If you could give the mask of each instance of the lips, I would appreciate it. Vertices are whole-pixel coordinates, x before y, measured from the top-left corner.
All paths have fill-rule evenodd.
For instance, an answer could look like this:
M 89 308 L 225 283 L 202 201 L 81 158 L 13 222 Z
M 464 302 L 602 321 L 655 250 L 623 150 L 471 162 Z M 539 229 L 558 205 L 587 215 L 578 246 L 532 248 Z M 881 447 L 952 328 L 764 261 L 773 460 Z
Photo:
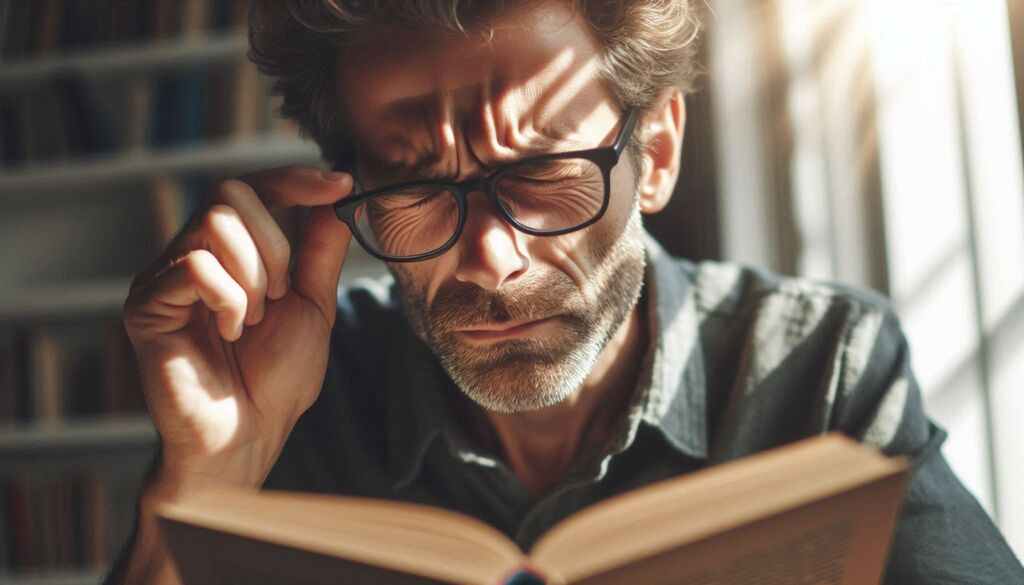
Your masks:
M 485 340 L 506 338 L 524 335 L 532 333 L 545 324 L 554 320 L 553 316 L 548 318 L 525 322 L 509 322 L 481 324 L 459 330 L 456 333 L 471 339 L 478 340 Z

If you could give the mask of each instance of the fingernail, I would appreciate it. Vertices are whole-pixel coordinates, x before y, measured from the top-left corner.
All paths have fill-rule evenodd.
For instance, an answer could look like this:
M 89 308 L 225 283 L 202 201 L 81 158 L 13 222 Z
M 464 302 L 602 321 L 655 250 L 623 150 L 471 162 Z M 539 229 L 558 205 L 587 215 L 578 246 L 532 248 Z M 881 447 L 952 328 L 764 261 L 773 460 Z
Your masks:
M 324 178 L 330 181 L 341 181 L 348 177 L 348 173 L 332 171 L 321 171 Z

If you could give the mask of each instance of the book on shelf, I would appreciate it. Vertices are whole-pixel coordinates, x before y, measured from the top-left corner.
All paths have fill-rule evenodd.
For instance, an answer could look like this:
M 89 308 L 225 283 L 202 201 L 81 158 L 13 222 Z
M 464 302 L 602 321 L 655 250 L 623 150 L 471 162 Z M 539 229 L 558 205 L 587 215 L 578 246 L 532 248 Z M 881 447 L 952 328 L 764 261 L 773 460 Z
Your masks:
M 0 90 L 0 162 L 11 168 L 31 163 L 62 160 L 198 144 L 229 139 L 252 139 L 258 135 L 281 136 L 295 131 L 295 125 L 282 119 L 276 113 L 281 99 L 270 96 L 269 83 L 249 60 L 241 59 L 233 62 L 138 74 L 121 80 L 100 82 L 72 71 L 63 72 L 29 87 Z
M 0 575 L 65 570 L 94 570 L 108 565 L 112 553 L 111 494 L 106 480 L 96 473 L 80 473 L 56 477 L 33 477 L 22 475 L 0 478 Z
M 22 58 L 94 47 L 143 42 L 150 40 L 197 36 L 211 32 L 223 32 L 242 29 L 247 23 L 250 0 L 154 0 L 142 2 L 123 0 L 0 0 L 0 59 Z
M 269 84 L 241 52 L 230 62 L 216 61 L 182 68 L 170 66 L 134 72 L 118 79 L 77 70 L 70 60 L 68 67 L 56 66 L 41 78 L 0 88 L 0 165 L 14 168 L 37 162 L 57 161 L 193 144 L 231 138 L 250 138 L 258 134 L 294 133 L 295 125 L 275 115 L 281 100 L 270 96 Z M 0 0 L 0 49 L 4 61 L 14 57 L 26 67 L 39 55 L 74 53 L 88 47 L 114 45 L 123 47 L 174 42 L 190 43 L 212 34 L 241 35 L 247 22 L 250 0 L 159 0 L 152 2 L 126 2 L 118 0 Z
M 23 423 L 55 424 L 69 419 L 92 418 L 97 416 L 142 414 L 146 410 L 134 354 L 121 320 L 108 319 L 56 324 L 22 324 L 7 328 L 0 338 L 0 372 L 4 374 L 0 381 L 0 424 Z
M 877 583 L 881 579 L 908 472 L 904 458 L 889 458 L 837 434 L 827 434 L 637 489 L 587 507 L 556 524 L 526 552 L 498 530 L 469 516 L 423 505 L 364 498 L 278 492 L 211 491 L 162 508 L 157 515 L 180 574 L 186 583 L 279 583 L 328 584 L 340 580 L 363 583 L 556 583 L 563 584 L 792 582 L 850 584 Z
M 103 405 L 105 413 L 145 413 L 146 409 L 141 378 L 133 349 L 125 331 L 122 321 L 107 320 L 101 323 L 101 348 L 103 380 L 102 387 L 104 391 Z
M 14 336 L 0 330 L 0 421 L 6 421 L 15 420 L 15 414 L 16 410 L 14 390 L 18 366 L 17 359 L 21 359 L 16 353 Z
M 189 211 L 191 194 L 186 194 L 180 180 L 176 177 L 165 175 L 156 175 L 150 178 L 147 187 L 151 210 L 150 220 L 156 249 L 161 249 L 167 245 L 177 233 L 189 215 Z
M 60 421 L 66 408 L 64 397 L 67 382 L 66 373 L 66 361 L 67 357 L 65 348 L 54 333 L 41 329 L 35 329 L 28 332 L 28 356 L 31 361 L 30 367 L 28 392 L 32 395 L 30 401 L 34 408 L 32 417 L 35 422 L 51 424 Z

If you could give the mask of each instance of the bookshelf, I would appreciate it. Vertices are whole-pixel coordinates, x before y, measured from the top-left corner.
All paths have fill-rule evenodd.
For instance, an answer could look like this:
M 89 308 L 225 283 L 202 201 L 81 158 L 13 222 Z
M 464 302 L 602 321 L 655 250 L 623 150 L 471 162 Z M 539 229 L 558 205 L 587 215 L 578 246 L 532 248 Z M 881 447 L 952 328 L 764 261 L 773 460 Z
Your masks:
M 0 196 L 9 200 L 21 197 L 29 197 L 72 187 L 80 187 L 87 184 L 92 187 L 121 183 L 157 174 L 169 174 L 241 171 L 247 169 L 286 164 L 318 164 L 318 153 L 314 145 L 294 138 L 277 137 L 271 138 L 260 137 L 249 140 L 223 140 L 211 143 L 156 151 L 144 151 L 63 162 L 44 162 L 0 173 Z
M 46 572 L 20 574 L 0 573 L 0 583 L 15 583 L 19 585 L 94 585 L 102 580 L 104 576 L 103 571 L 50 571 Z
M 206 34 L 199 37 L 181 38 L 162 42 L 154 41 L 139 45 L 126 44 L 111 47 L 87 48 L 79 51 L 35 57 L 18 57 L 3 60 L 3 66 L 0 70 L 0 86 L 37 82 L 69 70 L 93 76 L 120 76 L 152 71 L 164 67 L 180 67 L 196 64 L 200 65 L 237 60 L 244 57 L 248 47 L 245 35 L 239 31 Z
M 8 463 L 14 458 L 30 456 L 55 450 L 86 451 L 114 446 L 151 446 L 157 437 L 148 417 L 142 415 L 112 419 L 102 419 L 95 421 L 68 421 L 52 425 L 35 424 L 23 426 L 10 425 L 0 430 L 0 453 Z
M 144 408 L 120 314 L 132 277 L 148 265 L 214 182 L 250 170 L 288 164 L 322 165 L 316 146 L 300 139 L 294 126 L 277 118 L 268 83 L 246 62 L 245 0 L 154 0 L 150 2 L 23 0 L 0 0 L 0 582 L 14 585 L 98 583 L 131 527 L 137 490 L 158 438 Z M 344 271 L 345 280 L 380 274 L 384 267 L 353 244 Z M 276 216 L 290 237 L 301 230 L 302 210 L 290 210 Z M 97 10 L 89 19 L 71 11 Z

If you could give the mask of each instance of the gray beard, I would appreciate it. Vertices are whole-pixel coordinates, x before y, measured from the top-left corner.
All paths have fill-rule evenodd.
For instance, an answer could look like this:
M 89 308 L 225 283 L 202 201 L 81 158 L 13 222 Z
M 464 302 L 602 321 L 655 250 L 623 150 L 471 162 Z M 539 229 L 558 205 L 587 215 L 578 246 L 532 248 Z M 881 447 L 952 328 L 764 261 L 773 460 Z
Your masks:
M 432 350 L 454 383 L 471 399 L 485 409 L 502 413 L 514 413 L 540 409 L 563 401 L 580 387 L 596 364 L 603 350 L 636 305 L 642 288 L 645 260 L 639 209 L 634 205 L 624 228 L 607 243 L 597 243 L 590 250 L 597 263 L 595 271 L 582 290 L 563 272 L 524 276 L 509 288 L 493 293 L 471 286 L 440 290 L 428 309 L 424 290 L 414 288 L 408 275 L 399 269 L 393 269 L 407 317 L 415 332 Z M 477 324 L 507 321 L 533 321 L 552 317 L 559 326 L 559 334 L 545 338 L 523 337 L 495 343 L 485 347 L 470 346 L 460 340 L 455 331 Z

